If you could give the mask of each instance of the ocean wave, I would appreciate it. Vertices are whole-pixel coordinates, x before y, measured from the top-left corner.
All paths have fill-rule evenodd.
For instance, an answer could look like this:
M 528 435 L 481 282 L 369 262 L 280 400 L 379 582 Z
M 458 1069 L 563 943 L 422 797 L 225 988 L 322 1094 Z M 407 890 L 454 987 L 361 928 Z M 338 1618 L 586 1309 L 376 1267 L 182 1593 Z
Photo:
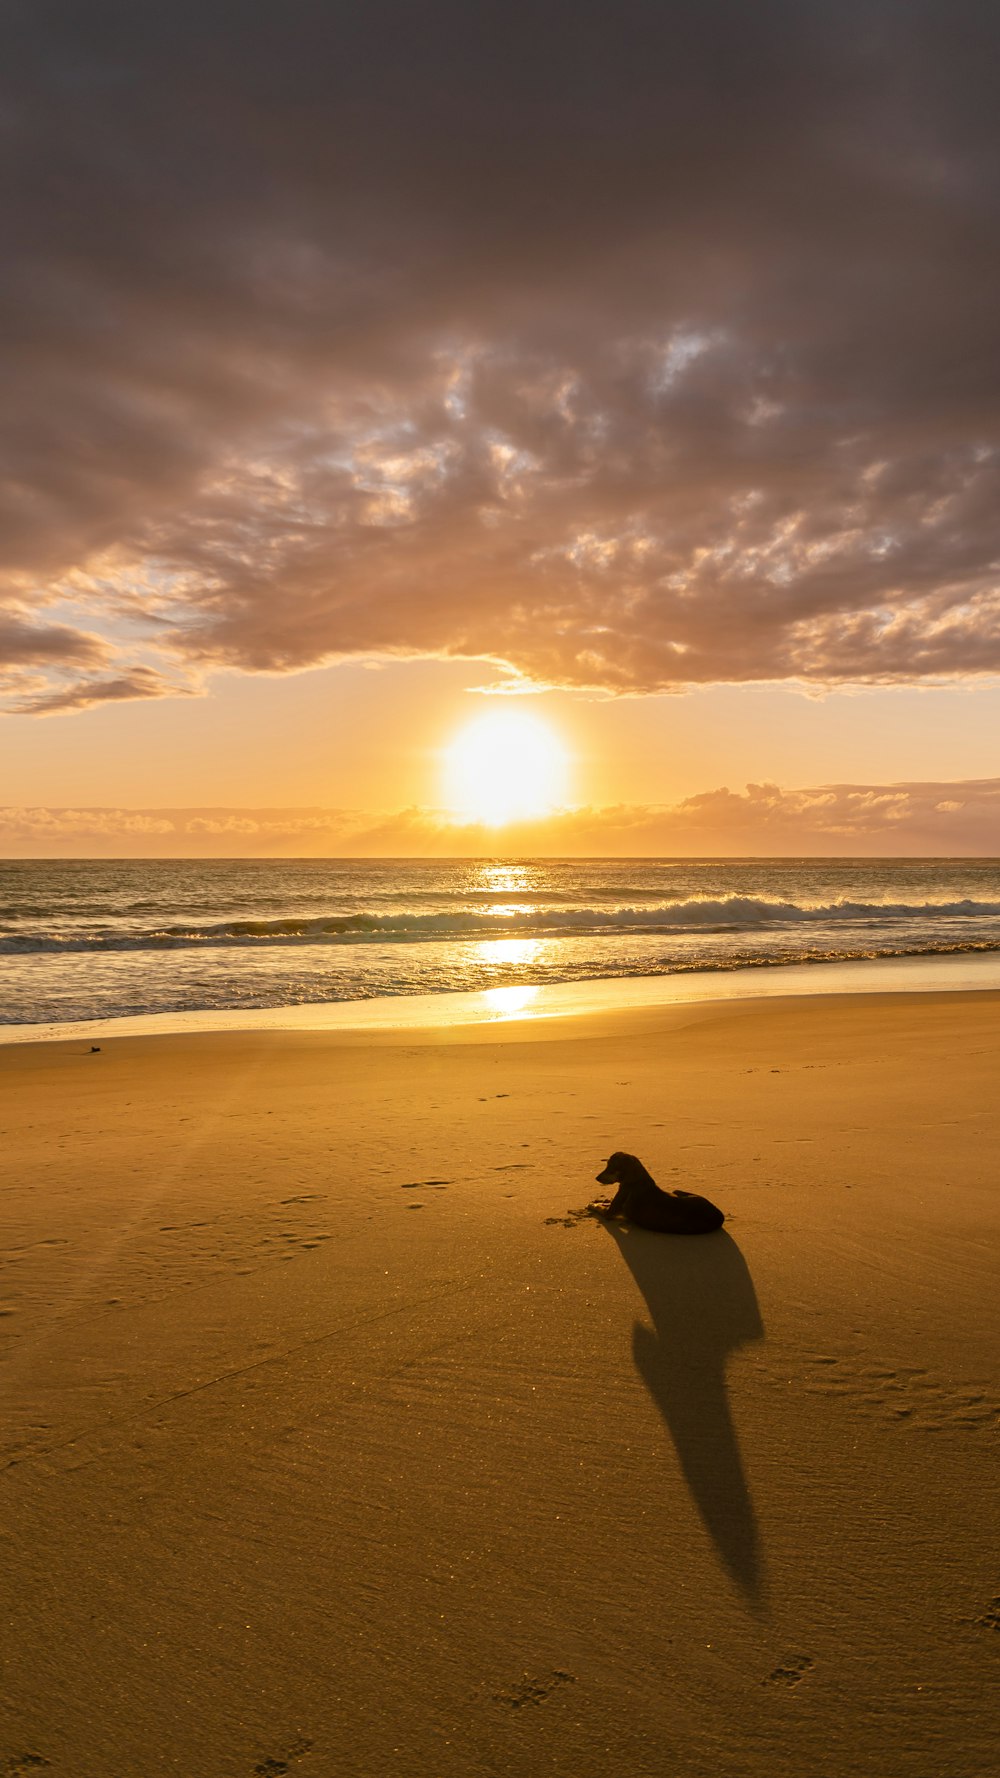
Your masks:
M 203 924 L 181 923 L 141 929 L 107 925 L 50 930 L 0 930 L 0 954 L 15 955 L 178 950 L 210 948 L 387 943 L 396 944 L 545 936 L 675 935 L 764 931 L 808 925 L 853 924 L 875 932 L 906 923 L 935 923 L 1000 917 L 1000 902 L 969 899 L 914 903 L 841 900 L 817 905 L 732 895 L 724 898 L 698 898 L 649 906 L 569 907 L 520 903 L 497 913 L 458 908 L 426 912 L 295 915 L 272 919 L 234 919 Z
M 249 963 L 246 970 L 220 970 L 206 980 L 193 958 L 187 976 L 174 964 L 157 976 L 137 958 L 124 969 L 119 963 L 112 985 L 84 971 L 46 993 L 36 975 L 24 980 L 16 1001 L 0 1010 L 0 1026 L 70 1024 L 80 1021 L 210 1010 L 218 1012 L 406 998 L 414 994 L 444 994 L 509 986 L 537 987 L 572 982 L 778 971 L 797 965 L 863 964 L 879 961 L 996 954 L 1000 951 L 1000 934 L 996 940 L 966 939 L 828 946 L 811 944 L 784 952 L 756 953 L 748 948 L 714 956 L 627 959 L 593 953 L 573 959 L 564 948 L 562 956 L 543 965 L 491 964 L 483 959 L 464 959 L 457 970 L 449 963 L 403 972 L 367 973 L 362 962 L 334 985 L 328 972 L 260 974 Z

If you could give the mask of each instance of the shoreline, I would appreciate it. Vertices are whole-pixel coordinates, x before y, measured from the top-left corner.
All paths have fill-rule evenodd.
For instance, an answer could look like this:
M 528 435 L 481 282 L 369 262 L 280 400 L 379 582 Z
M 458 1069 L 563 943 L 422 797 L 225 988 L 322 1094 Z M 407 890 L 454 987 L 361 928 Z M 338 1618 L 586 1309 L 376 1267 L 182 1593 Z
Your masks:
M 392 996 L 258 1008 L 212 1008 L 100 1019 L 0 1026 L 0 1047 L 103 1039 L 253 1032 L 338 1033 L 445 1032 L 471 1028 L 487 1031 L 596 1014 L 776 999 L 888 994 L 1000 992 L 1000 952 L 955 955 L 938 954 L 833 962 L 775 965 L 650 976 L 627 976 L 552 984 Z

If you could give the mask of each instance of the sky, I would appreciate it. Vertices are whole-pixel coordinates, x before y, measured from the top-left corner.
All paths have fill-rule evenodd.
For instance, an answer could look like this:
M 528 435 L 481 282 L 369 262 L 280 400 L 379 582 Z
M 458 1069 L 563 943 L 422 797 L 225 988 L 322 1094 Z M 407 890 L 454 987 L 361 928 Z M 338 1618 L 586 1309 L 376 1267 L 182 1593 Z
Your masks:
M 1000 13 L 991 0 L 600 0 L 505 2 L 173 0 L 169 6 L 12 0 L 0 25 L 1 213 L 6 270 L 0 309 L 0 852 L 15 855 L 278 852 L 1000 853 Z M 496 826 L 447 800 L 469 726 L 505 718 L 538 725 L 537 784 L 560 753 L 549 806 Z M 499 725 L 495 771 L 514 769 Z

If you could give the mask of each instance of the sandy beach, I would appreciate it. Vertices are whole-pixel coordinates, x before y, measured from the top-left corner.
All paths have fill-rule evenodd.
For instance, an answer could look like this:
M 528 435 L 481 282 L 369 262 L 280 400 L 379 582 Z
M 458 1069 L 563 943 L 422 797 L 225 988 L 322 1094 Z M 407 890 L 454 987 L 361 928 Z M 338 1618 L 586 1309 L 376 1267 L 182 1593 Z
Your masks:
M 995 1534 L 1000 993 L 822 995 L 601 1011 L 527 1024 L 356 1032 L 256 1030 L 23 1044 L 0 1048 L 3 1148 L 0 1340 L 2 1344 L 0 1773 L 6 1778 L 277 1778 L 530 1778 L 661 1778 L 970 1777 L 995 1770 L 994 1671 L 1000 1610 Z M 727 1212 L 722 1233 L 688 1241 L 630 1231 L 578 1214 L 600 1191 L 593 1177 L 612 1148 L 638 1153 L 661 1183 L 705 1193 Z

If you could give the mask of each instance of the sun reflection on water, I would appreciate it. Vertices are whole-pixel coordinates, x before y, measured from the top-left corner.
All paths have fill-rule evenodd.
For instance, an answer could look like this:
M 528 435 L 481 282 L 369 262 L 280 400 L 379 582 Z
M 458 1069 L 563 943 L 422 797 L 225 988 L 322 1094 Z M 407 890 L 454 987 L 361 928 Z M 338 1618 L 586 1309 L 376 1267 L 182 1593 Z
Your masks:
M 545 948 L 541 941 L 531 938 L 503 938 L 478 941 L 473 948 L 476 961 L 490 971 L 513 968 L 520 970 L 537 963 Z M 524 1012 L 539 993 L 539 985 L 513 984 L 484 989 L 484 998 L 489 1011 L 496 1017 L 512 1017 Z
M 484 990 L 484 997 L 490 1011 L 498 1018 L 506 1018 L 515 1016 L 525 1010 L 540 992 L 539 986 L 509 986 Z
M 481 890 L 501 894 L 508 894 L 528 889 L 530 883 L 529 872 L 525 867 L 513 864 L 497 863 L 487 863 L 478 867 L 476 887 Z
M 475 946 L 476 960 L 487 965 L 525 966 L 537 961 L 542 948 L 539 940 L 531 938 L 499 938 L 480 941 Z

